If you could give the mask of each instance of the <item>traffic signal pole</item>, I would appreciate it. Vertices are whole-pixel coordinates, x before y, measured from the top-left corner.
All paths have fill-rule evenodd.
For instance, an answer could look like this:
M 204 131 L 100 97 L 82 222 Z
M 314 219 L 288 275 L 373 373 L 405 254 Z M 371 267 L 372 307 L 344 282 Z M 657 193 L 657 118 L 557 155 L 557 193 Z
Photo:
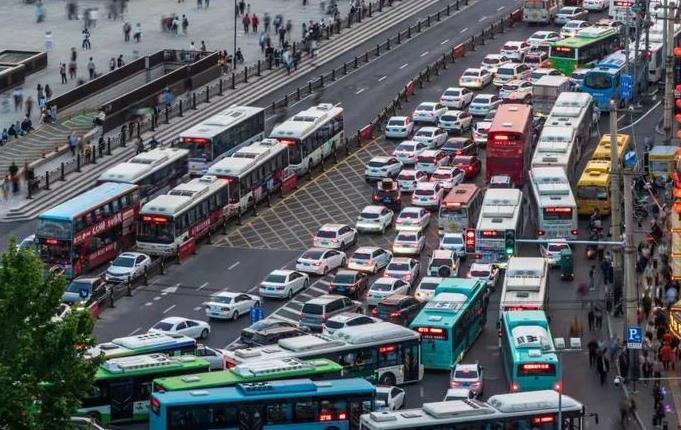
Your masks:
M 674 95 L 673 64 L 674 34 L 674 23 L 673 16 L 669 12 L 675 8 L 675 3 L 665 0 L 663 23 L 664 21 L 666 54 L 665 69 L 664 111 L 663 123 L 664 139 L 663 141 L 665 145 L 672 145 L 673 120 Z
M 610 113 L 609 117 L 610 135 L 610 152 L 611 164 L 610 168 L 611 186 L 611 238 L 616 241 L 621 240 L 622 236 L 622 206 L 621 202 L 622 190 L 620 184 L 620 165 L 618 156 L 617 121 L 617 112 L 615 99 L 610 101 Z M 615 281 L 615 285 L 621 285 L 623 263 L 621 249 L 617 248 L 613 250 L 613 269 Z

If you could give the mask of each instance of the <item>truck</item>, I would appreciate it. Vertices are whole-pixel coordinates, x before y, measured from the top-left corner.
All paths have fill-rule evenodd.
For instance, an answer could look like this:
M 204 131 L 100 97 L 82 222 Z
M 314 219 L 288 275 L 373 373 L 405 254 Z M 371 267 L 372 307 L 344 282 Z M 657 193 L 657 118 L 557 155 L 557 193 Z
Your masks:
M 536 113 L 544 115 L 548 115 L 560 93 L 570 91 L 571 87 L 569 79 L 563 76 L 544 76 L 535 82 L 532 89 L 532 97 L 533 107 Z

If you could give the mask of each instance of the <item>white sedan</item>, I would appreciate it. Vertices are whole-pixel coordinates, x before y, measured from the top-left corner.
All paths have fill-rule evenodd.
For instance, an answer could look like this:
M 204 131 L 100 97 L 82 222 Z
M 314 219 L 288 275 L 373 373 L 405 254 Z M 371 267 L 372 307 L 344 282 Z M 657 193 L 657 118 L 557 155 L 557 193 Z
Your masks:
M 445 194 L 445 190 L 437 183 L 430 182 L 419 184 L 413 192 L 412 201 L 413 206 L 425 207 L 433 209 L 437 209 L 444 198 Z
M 493 78 L 493 74 L 487 70 L 483 68 L 467 68 L 463 73 L 459 79 L 459 86 L 462 87 L 476 89 L 481 89 L 490 84 Z
M 460 169 L 456 167 L 446 166 L 445 167 L 441 167 L 436 170 L 433 173 L 430 179 L 430 182 L 435 182 L 446 191 L 450 190 L 455 186 L 462 183 L 464 180 L 464 172 Z
M 418 156 L 419 155 L 428 148 L 428 145 L 422 142 L 417 142 L 412 140 L 408 140 L 402 142 L 397 146 L 393 152 L 393 156 L 400 162 L 404 165 L 411 165 L 415 164 Z
M 429 224 L 431 215 L 425 208 L 412 207 L 403 208 L 397 218 L 396 225 L 396 231 L 423 231 Z
M 385 411 L 395 411 L 403 408 L 405 404 L 405 392 L 403 389 L 393 386 L 376 386 L 376 411 L 380 412 Z
M 296 266 L 296 270 L 303 272 L 324 275 L 331 271 L 344 265 L 346 261 L 346 254 L 341 251 L 323 248 L 311 248 L 306 251 L 297 259 Z
M 409 295 L 410 284 L 399 279 L 388 277 L 381 277 L 372 284 L 366 295 L 366 301 L 368 306 L 377 306 L 384 298 L 394 294 L 400 294 Z
M 498 96 L 493 94 L 478 94 L 474 99 L 469 107 L 469 111 L 472 115 L 479 116 L 485 116 L 491 111 L 497 108 L 498 105 L 502 103 L 502 99 Z
M 495 74 L 500 66 L 504 65 L 512 61 L 508 58 L 500 54 L 487 54 L 483 59 L 481 63 L 481 68 L 483 68 L 490 72 L 490 73 Z
M 203 339 L 207 338 L 211 330 L 210 326 L 207 322 L 180 317 L 167 317 L 157 323 L 149 329 L 149 333 L 166 333 L 179 334 L 197 339 Z
M 393 258 L 390 264 L 385 269 L 384 276 L 403 280 L 411 285 L 416 281 L 420 272 L 420 263 L 414 258 L 403 257 L 401 258 Z
M 413 192 L 413 191 L 419 183 L 428 182 L 428 175 L 426 172 L 413 169 L 406 169 L 401 171 L 397 178 L 397 181 L 401 192 Z
M 466 111 L 453 110 L 449 110 L 441 116 L 438 122 L 438 126 L 447 131 L 447 132 L 460 133 L 472 127 L 472 114 Z
M 441 147 L 446 141 L 448 136 L 446 131 L 440 128 L 436 127 L 420 127 L 414 135 L 413 138 L 414 141 L 423 143 L 427 145 L 429 149 L 433 149 Z
M 378 232 L 382 234 L 392 225 L 394 218 L 394 212 L 382 205 L 370 205 L 364 207 L 357 219 L 355 227 L 359 232 Z
M 461 109 L 465 108 L 472 101 L 474 94 L 472 91 L 466 88 L 452 87 L 448 87 L 443 93 L 440 98 L 440 102 L 448 108 Z
M 263 297 L 282 298 L 292 298 L 293 295 L 307 288 L 309 284 L 309 275 L 291 270 L 273 270 L 261 283 L 259 289 L 259 295 Z
M 442 114 L 446 111 L 446 107 L 443 104 L 434 102 L 421 102 L 414 111 L 412 117 L 415 122 L 426 122 L 435 124 L 441 114 Z
M 560 36 L 567 38 L 567 37 L 576 36 L 578 32 L 592 25 L 590 22 L 583 20 L 576 19 L 578 20 L 570 20 L 564 24 L 560 31 Z
M 421 231 L 400 231 L 396 236 L 393 242 L 393 253 L 403 255 L 417 255 L 421 253 L 425 246 L 425 237 Z
M 386 178 L 393 178 L 397 176 L 402 168 L 402 163 L 396 157 L 390 156 L 375 156 L 369 160 L 365 170 L 365 178 L 367 181 L 374 180 L 378 180 Z
M 514 80 L 504 84 L 500 89 L 498 93 L 499 97 L 503 98 L 507 98 L 513 93 L 532 94 L 533 85 L 532 82 L 524 80 Z
M 381 248 L 370 246 L 365 246 L 357 249 L 350 258 L 347 265 L 348 269 L 364 272 L 372 273 L 376 273 L 381 269 L 387 266 L 392 258 L 392 253 Z
M 348 225 L 340 224 L 335 224 L 329 223 L 321 226 L 313 238 L 313 246 L 322 248 L 339 249 L 343 249 L 356 243 L 358 239 L 358 231 Z
M 123 252 L 111 262 L 105 273 L 105 279 L 109 282 L 122 282 L 134 280 L 144 275 L 149 269 L 151 265 L 151 258 L 145 254 L 137 252 Z
M 210 318 L 223 319 L 230 319 L 237 320 L 240 316 L 250 312 L 255 307 L 260 305 L 260 298 L 254 295 L 243 293 L 224 291 L 211 295 L 208 301 L 204 303 L 206 316 Z
M 389 118 L 386 126 L 385 133 L 385 138 L 408 138 L 411 133 L 413 129 L 414 123 L 410 116 L 394 116 Z
M 534 32 L 526 41 L 530 44 L 531 47 L 536 48 L 543 45 L 547 45 L 548 43 L 558 41 L 562 39 L 558 32 L 552 31 L 547 31 L 543 30 Z

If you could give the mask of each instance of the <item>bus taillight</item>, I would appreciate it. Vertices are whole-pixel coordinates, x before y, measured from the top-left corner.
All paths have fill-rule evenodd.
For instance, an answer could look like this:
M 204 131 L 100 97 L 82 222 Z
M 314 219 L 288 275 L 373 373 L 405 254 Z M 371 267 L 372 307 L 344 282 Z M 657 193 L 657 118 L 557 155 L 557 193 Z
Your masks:
M 554 417 L 552 416 L 541 416 L 539 417 L 534 417 L 532 421 L 533 425 L 537 425 L 550 424 L 554 422 Z
M 577 230 L 579 229 L 573 229 L 572 231 L 571 229 L 571 234 L 574 236 L 578 236 L 579 231 Z
M 150 408 L 154 414 L 159 415 L 160 407 L 160 403 L 156 398 L 152 397 L 150 401 Z
M 537 232 L 537 236 L 539 236 L 540 237 L 545 235 L 545 231 L 543 230 L 538 230 Z
M 554 390 L 558 392 L 561 392 L 562 388 L 561 384 L 560 383 L 556 383 L 554 386 Z

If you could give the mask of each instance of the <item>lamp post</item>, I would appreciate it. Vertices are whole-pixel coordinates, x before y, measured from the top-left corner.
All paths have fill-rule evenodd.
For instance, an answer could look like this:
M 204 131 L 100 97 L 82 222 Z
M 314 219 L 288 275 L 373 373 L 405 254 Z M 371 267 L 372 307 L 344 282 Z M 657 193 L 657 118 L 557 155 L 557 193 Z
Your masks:
M 237 41 L 236 43 L 237 33 L 237 27 L 238 7 L 237 0 L 234 0 L 234 22 L 233 43 L 233 69 L 236 70 L 237 63 L 236 62 L 236 47 Z
M 582 352 L 581 338 L 575 337 L 569 338 L 569 346 L 566 345 L 564 338 L 560 337 L 553 338 L 554 345 L 554 349 L 547 352 L 553 352 L 558 356 L 559 370 L 560 371 L 559 378 L 560 384 L 558 392 L 559 395 L 558 400 L 558 429 L 562 430 L 562 394 L 564 387 L 562 381 L 563 372 L 562 365 L 562 354 L 570 352 Z

